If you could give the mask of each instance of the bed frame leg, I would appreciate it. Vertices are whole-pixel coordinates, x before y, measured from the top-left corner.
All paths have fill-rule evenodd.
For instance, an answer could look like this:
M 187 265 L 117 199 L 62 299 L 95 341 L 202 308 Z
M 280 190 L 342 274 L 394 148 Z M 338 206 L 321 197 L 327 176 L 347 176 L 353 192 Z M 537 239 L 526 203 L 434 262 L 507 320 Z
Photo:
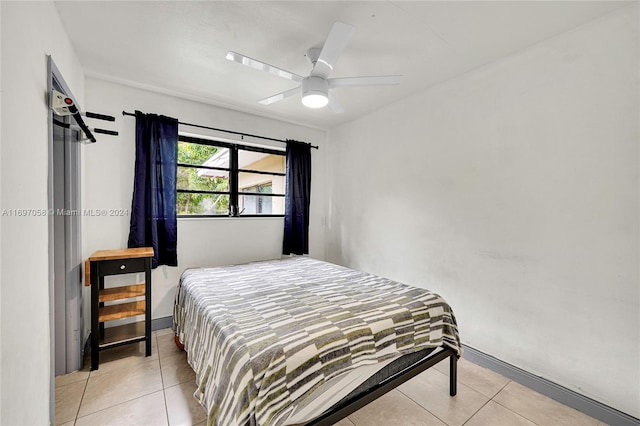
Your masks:
M 174 335 L 174 341 L 179 350 L 184 351 L 184 346 L 180 341 L 178 335 Z
M 455 355 L 451 355 L 450 358 L 450 396 L 455 396 L 457 393 L 457 356 Z

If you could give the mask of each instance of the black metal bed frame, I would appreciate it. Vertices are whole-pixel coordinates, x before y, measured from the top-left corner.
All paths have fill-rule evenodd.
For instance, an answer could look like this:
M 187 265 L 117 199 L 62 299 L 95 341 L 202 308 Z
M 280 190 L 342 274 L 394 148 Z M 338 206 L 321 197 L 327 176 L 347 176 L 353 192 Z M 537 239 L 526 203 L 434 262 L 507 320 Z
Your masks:
M 449 376 L 450 396 L 455 396 L 457 392 L 457 362 L 458 356 L 456 351 L 448 347 L 444 347 L 436 351 L 431 353 L 424 358 L 414 364 L 395 374 L 373 387 L 365 393 L 353 399 L 340 403 L 332 409 L 313 420 L 305 424 L 305 426 L 330 426 L 351 414 L 407 381 L 424 371 L 447 358 L 449 358 L 450 363 L 449 368 Z
M 440 362 L 449 358 L 449 392 L 452 397 L 457 394 L 457 366 L 458 354 L 454 349 L 447 347 L 441 347 L 413 364 L 390 376 L 361 394 L 353 398 L 341 402 L 315 419 L 303 424 L 305 426 L 331 426 L 409 380 Z M 176 344 L 182 351 L 184 349 L 176 335 Z
M 314 419 L 299 426 L 331 426 L 409 380 L 442 361 L 449 358 L 449 393 L 451 397 L 456 396 L 457 392 L 457 364 L 458 356 L 457 351 L 449 347 L 440 347 L 431 352 L 426 356 L 411 365 L 388 377 L 361 394 L 340 402 L 331 409 Z M 184 350 L 184 346 L 180 343 L 176 334 L 175 338 L 176 344 L 180 350 Z

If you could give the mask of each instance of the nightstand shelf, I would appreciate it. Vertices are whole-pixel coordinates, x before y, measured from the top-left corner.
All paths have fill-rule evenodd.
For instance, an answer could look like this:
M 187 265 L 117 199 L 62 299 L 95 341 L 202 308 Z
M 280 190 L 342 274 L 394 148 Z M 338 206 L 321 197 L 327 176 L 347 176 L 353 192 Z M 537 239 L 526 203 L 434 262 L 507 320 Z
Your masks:
M 126 318 L 145 314 L 145 300 L 137 301 L 122 303 L 100 307 L 99 310 L 99 314 L 98 318 L 100 323 L 113 320 Z
M 99 291 L 99 302 L 105 302 L 138 297 L 143 297 L 145 294 L 145 285 L 144 283 L 138 284 L 105 289 Z
M 104 250 L 95 252 L 85 263 L 85 285 L 91 285 L 91 370 L 97 370 L 99 366 L 99 351 L 114 347 L 144 341 L 146 345 L 146 356 L 151 356 L 151 260 L 154 253 L 152 248 L 134 248 L 130 249 Z M 105 288 L 105 276 L 144 273 L 145 279 L 144 283 Z M 105 327 L 105 322 L 139 316 L 143 316 L 143 320 L 132 323 L 113 327 Z
M 107 328 L 104 330 L 104 334 L 99 341 L 99 346 L 100 350 L 106 349 L 132 343 L 143 341 L 146 339 L 145 330 L 145 322 L 136 322 L 128 324 Z

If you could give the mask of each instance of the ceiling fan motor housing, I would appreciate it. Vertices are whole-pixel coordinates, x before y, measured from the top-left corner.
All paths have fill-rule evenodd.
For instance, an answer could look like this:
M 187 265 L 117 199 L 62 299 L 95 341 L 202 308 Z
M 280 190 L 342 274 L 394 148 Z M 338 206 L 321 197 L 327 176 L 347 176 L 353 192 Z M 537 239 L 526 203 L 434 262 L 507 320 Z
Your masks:
M 328 98 L 329 84 L 327 79 L 321 77 L 315 76 L 308 76 L 302 80 L 302 97 L 304 98 L 311 95 L 319 95 Z

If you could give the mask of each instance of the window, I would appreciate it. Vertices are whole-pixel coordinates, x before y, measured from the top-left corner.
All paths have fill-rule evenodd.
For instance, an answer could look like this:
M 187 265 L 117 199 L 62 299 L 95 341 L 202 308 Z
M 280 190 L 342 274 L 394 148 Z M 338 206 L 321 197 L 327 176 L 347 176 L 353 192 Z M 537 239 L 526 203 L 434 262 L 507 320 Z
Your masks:
M 210 216 L 284 216 L 285 174 L 286 157 L 284 151 L 248 146 L 231 144 L 223 142 L 184 136 L 180 136 L 178 144 L 177 188 L 177 213 L 179 217 Z
M 240 214 L 262 214 L 266 212 L 271 212 L 273 207 L 271 196 L 247 196 L 243 194 L 239 194 L 241 195 L 239 199 Z M 241 189 L 242 192 L 253 193 L 263 193 L 272 194 L 273 182 L 268 182 L 258 185 Z

